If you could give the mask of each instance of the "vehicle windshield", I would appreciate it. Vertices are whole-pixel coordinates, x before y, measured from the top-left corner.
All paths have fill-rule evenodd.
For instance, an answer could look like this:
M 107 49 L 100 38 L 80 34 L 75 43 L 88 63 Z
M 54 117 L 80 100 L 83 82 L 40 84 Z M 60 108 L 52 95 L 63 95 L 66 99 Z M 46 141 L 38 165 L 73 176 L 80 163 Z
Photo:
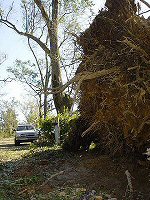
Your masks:
M 25 125 L 21 126 L 18 126 L 17 131 L 29 130 L 33 130 L 35 128 L 33 126 L 29 125 Z

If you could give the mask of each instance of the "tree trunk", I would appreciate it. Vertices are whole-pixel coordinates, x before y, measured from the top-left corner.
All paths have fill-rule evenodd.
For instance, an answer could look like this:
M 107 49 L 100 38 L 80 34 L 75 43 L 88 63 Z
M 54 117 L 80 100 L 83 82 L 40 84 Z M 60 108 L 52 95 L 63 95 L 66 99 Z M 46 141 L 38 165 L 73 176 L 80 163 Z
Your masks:
M 60 66 L 59 56 L 58 39 L 58 16 L 59 4 L 58 0 L 52 0 L 52 16 L 51 31 L 50 40 L 51 58 L 52 76 L 52 86 L 53 88 L 62 86 L 62 82 Z M 57 113 L 60 113 L 64 111 L 63 98 L 63 94 L 61 93 L 57 93 L 59 94 L 54 94 L 53 97 L 54 102 Z
M 45 20 L 48 30 L 49 37 L 50 41 L 50 51 L 48 52 L 45 47 L 44 45 L 44 49 L 42 45 L 42 47 L 46 53 L 50 56 L 51 61 L 51 65 L 52 71 L 51 78 L 52 86 L 53 88 L 62 86 L 62 81 L 61 74 L 59 57 L 58 38 L 58 18 L 59 4 L 59 0 L 52 0 L 52 20 L 50 20 L 50 18 L 43 5 L 42 4 L 41 0 L 34 0 L 34 1 L 40 10 L 43 18 Z M 61 93 L 57 93 L 59 94 L 53 94 L 53 97 L 54 103 L 57 113 L 61 113 L 64 111 L 63 94 Z
M 42 103 L 41 94 L 39 94 L 39 119 L 42 119 Z
M 47 113 L 47 108 L 48 104 L 47 101 L 47 94 L 44 94 L 44 119 L 46 119 Z

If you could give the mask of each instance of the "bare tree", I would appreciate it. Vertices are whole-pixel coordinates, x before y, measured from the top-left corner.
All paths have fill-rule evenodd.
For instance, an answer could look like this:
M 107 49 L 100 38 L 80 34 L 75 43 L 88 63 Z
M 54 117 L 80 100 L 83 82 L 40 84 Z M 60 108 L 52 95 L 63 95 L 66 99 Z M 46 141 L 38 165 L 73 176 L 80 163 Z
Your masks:
M 4 24 L 8 27 L 12 29 L 17 33 L 28 38 L 28 43 L 30 40 L 39 46 L 44 52 L 50 61 L 49 68 L 47 68 L 47 72 L 45 80 L 45 85 L 43 89 L 44 95 L 49 93 L 49 88 L 54 89 L 62 87 L 62 82 L 61 67 L 65 68 L 60 59 L 61 58 L 60 53 L 60 49 L 70 36 L 75 35 L 71 33 L 71 28 L 77 26 L 74 20 L 75 16 L 71 13 L 76 12 L 77 16 L 79 13 L 84 11 L 90 5 L 90 1 L 81 2 L 79 6 L 76 1 L 68 1 L 50 0 L 52 1 L 30 0 L 26 1 L 22 0 L 22 6 L 24 10 L 24 21 L 25 19 L 24 27 L 25 31 L 18 29 L 16 25 L 9 20 L 9 18 L 12 8 L 12 6 L 10 10 L 5 16 L 1 14 L 0 22 Z M 65 106 L 66 108 L 69 100 L 68 97 L 63 91 L 59 93 L 54 93 L 53 98 L 55 106 L 57 112 L 63 112 Z M 59 26 L 62 21 L 68 22 L 64 20 L 65 18 L 72 20 L 72 25 L 66 27 L 63 33 L 65 33 L 63 39 L 58 34 L 60 26 Z M 50 87 L 48 86 L 50 81 L 50 75 L 51 79 Z M 68 62 L 65 64 L 69 66 Z M 45 96 L 45 103 L 47 96 Z M 75 64 L 75 59 L 73 61 Z M 60 8 L 61 5 L 62 11 Z M 62 39 L 60 42 L 60 38 Z
M 2 101 L 1 104 L 2 104 L 0 108 L 0 127 L 3 132 L 3 133 L 5 137 L 9 137 L 12 136 L 13 132 L 13 129 L 16 128 L 18 122 L 17 120 L 17 116 L 15 106 L 16 108 L 16 103 L 13 98 L 13 100 L 9 102 L 7 101 Z
M 30 95 L 35 97 L 38 101 L 39 111 L 39 118 L 42 118 L 43 114 L 42 113 L 44 113 L 44 119 L 45 117 L 46 119 L 47 109 L 47 95 L 49 94 L 45 93 L 43 94 L 43 91 L 45 87 L 45 74 L 46 73 L 42 72 L 42 66 L 46 64 L 45 63 L 43 60 L 38 60 L 37 65 L 29 61 L 24 62 L 20 60 L 16 60 L 15 65 L 14 67 L 11 67 L 7 69 L 7 71 L 12 73 L 14 77 L 15 80 L 19 81 L 29 87 L 30 91 Z M 43 104 L 42 97 L 43 96 L 44 96 L 44 102 Z M 44 106 L 44 112 L 42 111 L 42 109 Z M 38 72 L 39 69 L 41 73 L 42 74 L 39 74 L 39 70 Z M 37 66 L 38 65 L 38 70 L 36 69 Z

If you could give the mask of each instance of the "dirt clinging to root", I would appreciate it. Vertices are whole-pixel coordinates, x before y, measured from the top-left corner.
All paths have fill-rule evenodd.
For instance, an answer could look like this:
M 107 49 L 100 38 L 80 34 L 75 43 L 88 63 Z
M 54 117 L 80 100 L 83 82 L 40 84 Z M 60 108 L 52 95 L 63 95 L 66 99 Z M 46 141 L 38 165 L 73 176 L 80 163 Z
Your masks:
M 87 30 L 80 35 L 78 42 L 83 50 L 83 60 L 76 72 L 78 74 L 82 74 L 97 73 L 97 76 L 88 80 L 83 80 L 80 87 L 79 100 L 80 100 L 79 107 L 81 114 L 81 118 L 88 124 L 88 128 L 81 135 L 91 139 L 91 141 L 98 137 L 98 141 L 105 151 L 114 155 L 120 155 L 126 153 L 139 153 L 146 151 L 146 148 L 150 146 L 150 92 L 150 20 L 137 15 L 137 7 L 134 0 L 107 0 L 105 9 L 102 9 L 93 21 L 93 22 Z M 100 74 L 100 70 L 104 72 L 102 76 Z

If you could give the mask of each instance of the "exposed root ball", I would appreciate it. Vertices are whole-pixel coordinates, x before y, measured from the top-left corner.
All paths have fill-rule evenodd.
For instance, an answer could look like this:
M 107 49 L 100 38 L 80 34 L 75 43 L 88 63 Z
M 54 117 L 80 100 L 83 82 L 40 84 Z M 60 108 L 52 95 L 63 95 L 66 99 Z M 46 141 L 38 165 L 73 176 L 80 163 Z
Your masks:
M 83 60 L 76 72 L 77 74 L 81 72 L 94 72 L 115 67 L 119 68 L 119 73 L 115 73 L 106 76 L 100 77 L 90 80 L 83 81 L 80 88 L 79 98 L 80 102 L 79 107 L 82 119 L 88 124 L 87 131 L 84 130 L 84 136 L 89 137 L 93 134 L 99 135 L 99 140 L 108 153 L 115 155 L 122 154 L 128 152 L 141 152 L 145 151 L 146 147 L 150 145 L 150 21 L 136 15 L 136 6 L 133 0 L 107 0 L 106 3 L 107 8 L 98 14 L 89 28 L 83 33 L 82 33 L 78 42 L 83 47 Z

